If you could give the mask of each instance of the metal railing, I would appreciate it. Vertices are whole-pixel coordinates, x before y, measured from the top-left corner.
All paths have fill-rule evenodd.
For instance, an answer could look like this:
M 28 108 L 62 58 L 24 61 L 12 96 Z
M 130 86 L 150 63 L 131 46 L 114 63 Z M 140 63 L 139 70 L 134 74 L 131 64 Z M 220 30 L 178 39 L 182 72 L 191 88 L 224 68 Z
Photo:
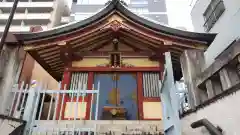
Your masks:
M 15 118 L 19 118 L 27 121 L 26 129 L 25 133 L 30 135 L 31 134 L 49 134 L 65 134 L 67 133 L 72 134 L 76 134 L 84 132 L 96 132 L 94 125 L 87 127 L 78 126 L 77 124 L 86 118 L 90 120 L 97 120 L 98 116 L 98 104 L 100 83 L 97 84 L 97 89 L 87 90 L 87 84 L 79 85 L 78 89 L 72 90 L 67 90 L 65 85 L 63 90 L 60 89 L 61 84 L 59 84 L 59 90 L 51 90 L 47 89 L 42 85 L 38 85 L 34 87 L 29 88 L 27 84 L 22 83 L 19 88 L 17 84 L 10 93 L 9 98 L 9 102 L 11 99 L 11 104 L 8 105 L 8 115 Z M 71 120 L 71 124 L 66 124 L 62 126 L 51 127 L 45 126 L 46 122 L 52 122 L 58 124 L 62 121 L 68 121 Z M 95 111 L 92 110 L 95 109 Z

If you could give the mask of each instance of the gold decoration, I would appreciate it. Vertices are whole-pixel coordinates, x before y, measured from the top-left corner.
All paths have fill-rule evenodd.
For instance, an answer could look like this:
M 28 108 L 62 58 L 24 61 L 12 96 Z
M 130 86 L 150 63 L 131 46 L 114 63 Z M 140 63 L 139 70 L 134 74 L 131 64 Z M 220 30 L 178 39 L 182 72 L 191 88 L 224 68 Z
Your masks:
M 131 95 L 131 99 L 132 99 L 136 101 L 137 101 L 137 95 L 136 90 L 134 90 Z
M 24 46 L 24 50 L 26 51 L 34 49 L 33 48 L 33 46 Z
M 113 74 L 112 76 L 112 80 L 115 81 L 119 80 L 120 76 L 119 78 L 119 74 Z
M 117 114 L 117 110 L 116 109 L 112 109 L 111 111 L 112 115 L 116 115 Z
M 134 73 L 133 72 L 132 76 L 135 80 L 137 77 L 138 76 Z
M 116 88 L 114 88 L 109 92 L 108 99 L 109 104 L 116 105 L 120 104 L 119 90 Z

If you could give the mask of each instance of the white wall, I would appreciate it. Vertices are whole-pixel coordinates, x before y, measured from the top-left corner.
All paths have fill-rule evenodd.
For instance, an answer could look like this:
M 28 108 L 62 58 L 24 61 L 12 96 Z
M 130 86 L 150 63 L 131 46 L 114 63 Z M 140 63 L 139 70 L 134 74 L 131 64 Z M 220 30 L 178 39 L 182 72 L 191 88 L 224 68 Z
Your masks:
M 240 103 L 240 91 L 239 91 L 235 93 L 217 101 L 218 102 L 213 103 L 206 107 L 196 112 L 184 117 L 181 121 L 182 123 L 182 127 L 183 135 L 210 135 L 206 130 L 205 128 L 201 128 L 193 129 L 190 127 L 191 123 L 201 119 L 206 118 L 216 126 L 220 126 L 223 130 L 224 131 L 224 135 L 240 135 L 240 130 L 239 126 L 240 122 L 240 108 L 236 106 L 236 103 Z
M 218 33 L 217 37 L 208 49 L 205 54 L 206 58 L 206 67 L 208 67 L 221 52 L 228 47 L 229 44 L 234 40 L 240 36 L 240 25 L 239 27 L 240 21 L 240 1 L 238 0 L 224 0 L 225 7 L 226 9 L 225 11 L 213 27 L 209 32 L 212 33 Z M 192 22 L 193 22 L 194 30 L 197 32 L 205 32 L 203 26 L 205 22 L 203 16 L 203 14 L 211 0 L 198 0 L 194 6 L 191 12 Z

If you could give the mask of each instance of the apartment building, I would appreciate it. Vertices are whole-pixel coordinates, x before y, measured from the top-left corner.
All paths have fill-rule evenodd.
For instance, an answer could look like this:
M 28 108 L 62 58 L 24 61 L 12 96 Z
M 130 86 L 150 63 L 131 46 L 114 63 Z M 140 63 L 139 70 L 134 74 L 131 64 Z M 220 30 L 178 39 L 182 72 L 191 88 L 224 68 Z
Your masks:
M 71 3 L 67 0 L 20 0 L 17 7 L 12 24 L 9 31 L 12 32 L 22 33 L 32 31 L 30 32 L 35 32 L 41 30 L 47 30 L 60 25 L 61 23 L 61 17 L 64 16 L 69 16 L 70 14 Z M 26 81 L 30 83 L 31 80 L 43 81 L 47 82 L 48 87 L 51 88 L 57 87 L 57 82 L 28 54 L 22 54 L 24 55 L 23 59 L 24 63 L 23 68 L 19 68 L 20 71 L 21 69 L 20 81 Z M 13 3 L 14 0 L 1 0 L 0 3 L 0 33 L 4 31 L 5 25 L 9 16 Z M 31 29 L 36 26 L 40 26 L 42 28 L 35 29 Z
M 195 3 L 191 12 L 191 16 L 194 28 L 196 32 L 200 32 L 217 33 L 217 37 L 205 53 L 206 63 L 205 67 L 208 67 L 215 59 L 218 56 L 234 42 L 239 38 L 240 34 L 240 26 L 239 28 L 240 20 L 240 1 L 238 0 L 197 0 Z
M 166 4 L 165 0 L 124 0 L 124 1 L 126 4 L 127 8 L 128 8 L 133 12 L 138 15 L 147 19 L 164 24 L 168 24 L 168 19 L 166 9 Z M 68 23 L 72 21 L 77 21 L 85 19 L 95 14 L 101 10 L 106 4 L 109 0 L 73 0 L 72 6 L 71 9 L 71 14 L 70 18 L 69 16 L 62 17 L 61 23 L 64 24 Z

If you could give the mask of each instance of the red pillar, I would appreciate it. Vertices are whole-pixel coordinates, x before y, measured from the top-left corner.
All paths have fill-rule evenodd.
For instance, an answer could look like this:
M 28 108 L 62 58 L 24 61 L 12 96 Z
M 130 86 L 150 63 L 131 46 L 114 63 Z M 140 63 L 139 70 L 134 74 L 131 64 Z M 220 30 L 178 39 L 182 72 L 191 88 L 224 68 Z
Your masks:
M 86 119 L 88 119 L 89 121 L 90 117 L 90 113 L 91 105 L 92 94 L 88 94 L 87 97 L 87 102 L 86 115 Z M 88 84 L 87 88 L 88 90 L 92 90 L 92 86 L 94 82 L 94 72 L 89 72 L 88 75 Z
M 143 116 L 143 97 L 144 99 L 143 94 L 143 73 L 141 72 L 137 72 L 137 90 L 138 104 L 139 119 L 139 120 L 143 120 L 144 119 Z
M 64 90 L 64 86 L 66 90 L 69 89 L 71 78 L 71 72 L 67 69 L 69 68 L 65 68 L 65 70 L 63 74 L 61 85 L 61 90 Z M 56 119 L 58 120 L 60 116 L 60 112 L 62 117 L 63 119 L 64 114 L 64 110 L 67 97 L 67 95 L 65 95 L 63 103 L 63 105 L 60 104 L 62 104 L 62 99 L 64 94 L 60 94 L 59 97 L 57 108 L 57 112 Z M 62 112 L 59 111 L 61 111 L 61 107 L 62 105 Z

